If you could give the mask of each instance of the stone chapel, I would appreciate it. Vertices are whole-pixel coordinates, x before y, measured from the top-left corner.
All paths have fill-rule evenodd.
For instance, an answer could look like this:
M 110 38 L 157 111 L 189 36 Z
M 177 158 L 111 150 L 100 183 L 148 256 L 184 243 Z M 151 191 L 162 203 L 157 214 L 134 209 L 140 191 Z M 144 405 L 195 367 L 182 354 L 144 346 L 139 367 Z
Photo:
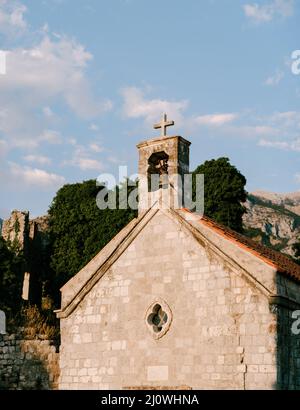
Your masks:
M 139 194 L 141 202 L 151 204 L 140 208 L 138 217 L 132 221 L 74 277 L 61 288 L 62 298 L 61 308 L 57 313 L 61 328 L 60 369 L 59 389 L 295 389 L 300 389 L 300 332 L 295 324 L 295 311 L 300 310 L 300 267 L 284 256 L 222 226 L 207 218 L 177 206 L 175 201 L 168 206 L 162 206 L 161 195 L 164 189 L 173 190 L 172 176 L 188 173 L 190 143 L 181 136 L 166 136 L 166 126 L 171 125 L 165 118 L 161 125 L 163 131 L 161 137 L 139 143 L 139 174 L 147 177 L 155 171 L 167 177 L 155 193 L 141 185 Z

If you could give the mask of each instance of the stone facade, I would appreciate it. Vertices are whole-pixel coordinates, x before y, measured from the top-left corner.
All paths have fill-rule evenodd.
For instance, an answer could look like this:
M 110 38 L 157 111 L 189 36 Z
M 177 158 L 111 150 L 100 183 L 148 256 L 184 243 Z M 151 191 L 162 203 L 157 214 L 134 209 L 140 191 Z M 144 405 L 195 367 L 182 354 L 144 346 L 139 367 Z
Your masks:
M 177 224 L 164 213 L 158 212 L 139 235 L 80 303 L 72 314 L 61 321 L 61 332 L 62 342 L 60 360 L 61 373 L 60 389 L 116 389 L 166 386 L 172 388 L 184 385 L 194 389 L 271 389 L 289 386 L 282 380 L 278 386 L 277 335 L 278 318 L 276 310 L 270 307 L 269 299 L 240 272 L 231 269 L 223 262 Z M 147 325 L 145 316 L 150 305 L 162 299 L 171 309 L 172 321 L 166 334 L 160 339 L 156 339 Z M 286 328 L 282 344 L 289 338 L 294 340 L 295 367 L 292 371 L 290 387 L 300 389 L 299 378 L 292 372 L 299 371 L 299 337 L 290 336 L 289 321 L 284 320 Z M 274 273 L 266 264 L 262 271 L 266 278 Z M 286 349 L 281 359 L 286 359 Z M 288 310 L 284 315 L 291 315 Z
M 15 390 L 43 390 L 56 389 L 58 385 L 59 367 L 59 355 L 56 347 L 51 341 L 45 340 L 24 340 L 18 335 L 13 334 L 11 335 L 0 335 L 0 389 Z

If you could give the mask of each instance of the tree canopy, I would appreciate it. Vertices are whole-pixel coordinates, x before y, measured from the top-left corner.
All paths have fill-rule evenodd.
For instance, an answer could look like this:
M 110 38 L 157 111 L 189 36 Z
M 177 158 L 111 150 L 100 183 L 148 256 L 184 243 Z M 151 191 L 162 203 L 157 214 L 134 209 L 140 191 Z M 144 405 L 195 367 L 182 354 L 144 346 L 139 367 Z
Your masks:
M 207 161 L 203 164 L 197 167 L 193 174 L 194 176 L 198 174 L 204 174 L 204 188 L 205 192 L 204 197 L 204 211 L 205 215 L 222 224 L 238 232 L 243 232 L 243 226 L 242 219 L 245 209 L 242 203 L 246 201 L 247 195 L 245 190 L 246 178 L 239 172 L 235 166 L 231 165 L 228 158 L 219 158 L 219 159 Z M 193 186 L 195 191 L 195 177 Z
M 129 209 L 109 209 L 101 210 L 97 207 L 96 200 L 97 195 L 102 188 L 96 185 L 96 180 L 91 180 L 80 183 L 64 185 L 57 193 L 49 209 L 50 221 L 50 235 L 52 239 L 52 247 L 51 264 L 54 274 L 55 288 L 60 287 L 83 267 L 126 225 L 136 216 L 136 211 Z
M 17 253 L 13 250 L 9 249 L 4 239 L 0 236 L 0 309 L 5 311 L 8 316 L 17 312 L 21 304 L 21 296 L 24 271 L 24 261 L 22 253 Z

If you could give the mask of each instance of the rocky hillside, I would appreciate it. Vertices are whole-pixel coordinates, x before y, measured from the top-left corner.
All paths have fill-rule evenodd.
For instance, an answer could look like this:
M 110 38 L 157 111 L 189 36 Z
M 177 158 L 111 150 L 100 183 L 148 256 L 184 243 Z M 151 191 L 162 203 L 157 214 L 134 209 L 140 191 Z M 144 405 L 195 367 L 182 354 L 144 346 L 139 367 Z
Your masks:
M 266 202 L 271 204 L 280 206 L 288 210 L 289 210 L 295 214 L 300 216 L 300 192 L 298 192 L 287 194 L 279 194 L 270 192 L 262 191 L 257 191 L 252 194 L 252 195 Z
M 256 240 L 279 251 L 281 251 L 289 255 L 294 256 L 293 246 L 296 242 L 300 242 L 300 193 L 295 193 L 283 195 L 267 192 L 259 191 L 250 195 L 246 204 L 247 213 L 244 217 L 244 223 L 246 234 Z

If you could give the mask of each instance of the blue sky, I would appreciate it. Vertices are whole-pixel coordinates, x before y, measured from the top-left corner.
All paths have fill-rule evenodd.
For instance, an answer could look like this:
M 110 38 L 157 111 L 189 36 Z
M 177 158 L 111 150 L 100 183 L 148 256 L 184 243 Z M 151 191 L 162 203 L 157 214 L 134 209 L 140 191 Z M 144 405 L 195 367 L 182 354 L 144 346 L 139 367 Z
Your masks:
M 192 142 L 191 155 L 191 170 L 207 159 L 227 156 L 247 178 L 248 191 L 260 189 L 278 192 L 292 192 L 300 189 L 300 76 L 292 73 L 292 51 L 300 49 L 300 4 L 298 0 L 185 0 L 19 0 L 0 0 L 0 48 L 6 55 L 6 73 L 0 76 L 0 217 L 6 217 L 12 209 L 27 209 L 36 216 L 46 212 L 57 189 L 64 184 L 94 178 L 103 173 L 112 173 L 118 176 L 118 165 L 128 165 L 129 175 L 137 172 L 137 155 L 136 144 L 140 141 L 157 135 L 152 126 L 165 110 L 177 124 L 170 133 L 184 136 Z

